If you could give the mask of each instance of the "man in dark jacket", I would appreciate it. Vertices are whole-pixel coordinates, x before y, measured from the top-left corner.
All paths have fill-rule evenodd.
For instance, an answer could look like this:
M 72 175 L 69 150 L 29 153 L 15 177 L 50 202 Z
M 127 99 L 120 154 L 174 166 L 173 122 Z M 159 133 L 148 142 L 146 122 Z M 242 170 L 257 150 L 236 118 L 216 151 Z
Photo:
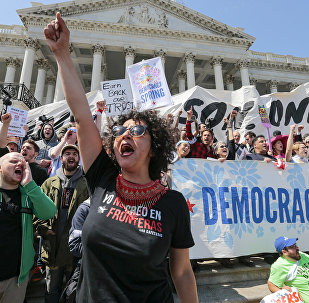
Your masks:
M 37 231 L 43 238 L 42 258 L 46 265 L 46 289 L 45 302 L 58 302 L 62 288 L 63 276 L 68 277 L 71 272 L 73 259 L 68 246 L 69 232 L 71 225 L 72 219 L 79 205 L 89 197 L 85 178 L 82 175 L 82 170 L 79 164 L 79 149 L 74 145 L 65 145 L 61 152 L 61 158 L 62 166 L 57 170 L 56 175 L 46 180 L 42 186 L 43 192 L 52 199 L 56 205 L 58 210 L 54 218 L 48 221 L 40 221 L 36 222 Z

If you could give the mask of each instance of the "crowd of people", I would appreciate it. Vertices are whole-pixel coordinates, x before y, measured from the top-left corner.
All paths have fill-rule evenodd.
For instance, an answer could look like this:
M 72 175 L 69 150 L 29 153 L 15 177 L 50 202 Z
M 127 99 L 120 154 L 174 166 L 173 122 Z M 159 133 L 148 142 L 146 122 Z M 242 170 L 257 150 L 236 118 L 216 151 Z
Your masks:
M 0 132 L 0 302 L 23 302 L 31 268 L 42 268 L 34 266 L 33 232 L 39 240 L 37 260 L 44 263 L 46 284 L 45 302 L 67 302 L 68 298 L 77 302 L 174 302 L 167 271 L 168 262 L 173 283 L 181 302 L 198 303 L 196 283 L 189 257 L 189 249 L 194 243 L 190 227 L 190 218 L 187 204 L 182 194 L 171 189 L 165 177 L 170 165 L 183 158 L 210 158 L 222 162 L 228 160 L 259 160 L 269 162 L 280 162 L 308 163 L 309 134 L 301 136 L 302 126 L 291 125 L 288 136 L 276 132 L 271 140 L 271 150 L 264 136 L 249 131 L 244 135 L 245 141 L 240 143 L 241 134 L 233 126 L 237 111 L 232 111 L 224 121 L 227 127 L 226 140 L 217 141 L 214 132 L 203 123 L 197 124 L 192 107 L 187 113 L 186 125 L 179 129 L 178 121 L 182 112 L 162 118 L 155 111 L 135 112 L 109 121 L 109 133 L 101 136 L 101 117 L 106 107 L 104 100 L 97 102 L 96 114 L 92 116 L 81 84 L 70 57 L 69 48 L 69 31 L 58 12 L 56 19 L 45 28 L 44 33 L 48 43 L 57 61 L 65 96 L 72 113 L 71 122 L 56 132 L 52 117 L 43 121 L 38 130 L 21 138 L 8 138 L 7 133 L 12 118 L 9 113 L 2 115 L 2 126 Z M 251 267 L 252 261 L 245 257 L 239 260 Z M 73 285 L 75 291 L 63 284 L 64 279 Z M 229 268 L 229 259 L 219 261 Z M 278 279 L 271 278 L 272 284 Z

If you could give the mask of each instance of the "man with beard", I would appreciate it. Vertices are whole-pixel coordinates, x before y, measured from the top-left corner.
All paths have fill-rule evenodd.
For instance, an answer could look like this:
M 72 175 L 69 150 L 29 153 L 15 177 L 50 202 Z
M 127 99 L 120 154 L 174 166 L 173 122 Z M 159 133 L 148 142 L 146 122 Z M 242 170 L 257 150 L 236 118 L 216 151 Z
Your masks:
M 38 221 L 35 223 L 37 231 L 43 238 L 42 259 L 46 264 L 46 285 L 45 302 L 58 302 L 61 293 L 63 280 L 64 276 L 68 279 L 72 269 L 73 258 L 69 250 L 68 244 L 69 232 L 71 225 L 72 219 L 79 205 L 89 197 L 85 178 L 82 175 L 82 170 L 78 163 L 80 158 L 78 148 L 74 145 L 65 145 L 61 151 L 61 158 L 62 166 L 56 171 L 56 175 L 47 179 L 42 186 L 43 192 L 53 200 L 58 210 L 54 218 L 48 221 Z
M 309 303 L 309 255 L 299 251 L 298 245 L 296 244 L 297 238 L 289 238 L 281 236 L 275 240 L 275 246 L 276 250 L 279 254 L 279 258 L 275 261 L 271 267 L 270 276 L 268 282 L 268 287 L 271 292 L 275 292 L 281 289 L 286 289 L 291 293 L 291 287 L 296 287 L 301 295 L 302 298 L 305 303 Z
M 48 175 L 45 169 L 39 167 L 39 166 L 35 161 L 40 149 L 39 148 L 35 141 L 31 139 L 27 139 L 29 140 L 24 141 L 20 152 L 24 158 L 29 164 L 31 171 L 34 182 L 35 181 L 37 185 L 41 186 L 43 183 L 48 177 Z

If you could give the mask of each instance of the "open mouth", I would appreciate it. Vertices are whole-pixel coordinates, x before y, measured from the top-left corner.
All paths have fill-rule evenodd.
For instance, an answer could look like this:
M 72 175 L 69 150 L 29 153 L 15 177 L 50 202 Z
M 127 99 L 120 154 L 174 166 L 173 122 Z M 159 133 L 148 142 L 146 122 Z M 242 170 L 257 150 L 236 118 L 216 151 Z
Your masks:
M 15 172 L 15 174 L 21 176 L 22 174 L 22 170 L 20 169 L 16 169 Z
M 131 156 L 129 155 L 133 154 L 134 150 L 130 144 L 125 143 L 121 145 L 121 152 L 120 150 L 121 156 Z

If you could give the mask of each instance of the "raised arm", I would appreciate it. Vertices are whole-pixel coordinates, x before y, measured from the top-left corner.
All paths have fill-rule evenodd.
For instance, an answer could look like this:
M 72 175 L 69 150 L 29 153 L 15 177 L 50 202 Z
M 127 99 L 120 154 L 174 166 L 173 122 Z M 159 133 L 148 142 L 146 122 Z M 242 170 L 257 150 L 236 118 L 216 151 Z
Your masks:
M 6 113 L 1 116 L 2 126 L 0 130 L 0 148 L 2 148 L 6 147 L 7 142 L 7 138 L 8 130 L 10 123 L 12 119 L 11 115 L 10 113 Z
M 286 161 L 289 162 L 291 161 L 292 156 L 293 140 L 294 133 L 296 126 L 295 124 L 294 124 L 290 126 L 290 131 L 289 136 L 287 141 L 286 156 Z
M 187 116 L 186 127 L 186 135 L 189 140 L 192 140 L 193 138 L 191 127 L 191 120 L 193 113 L 192 105 L 190 109 L 190 110 L 186 112 Z
M 83 87 L 70 56 L 69 49 L 69 41 L 70 33 L 59 12 L 56 15 L 56 20 L 52 21 L 44 30 L 44 34 L 48 44 L 52 51 L 56 59 L 62 82 L 65 97 L 72 112 L 76 120 L 77 134 L 84 172 L 85 170 L 86 173 L 102 149 L 102 144 L 99 132 L 92 120 L 92 116 L 90 110 Z

